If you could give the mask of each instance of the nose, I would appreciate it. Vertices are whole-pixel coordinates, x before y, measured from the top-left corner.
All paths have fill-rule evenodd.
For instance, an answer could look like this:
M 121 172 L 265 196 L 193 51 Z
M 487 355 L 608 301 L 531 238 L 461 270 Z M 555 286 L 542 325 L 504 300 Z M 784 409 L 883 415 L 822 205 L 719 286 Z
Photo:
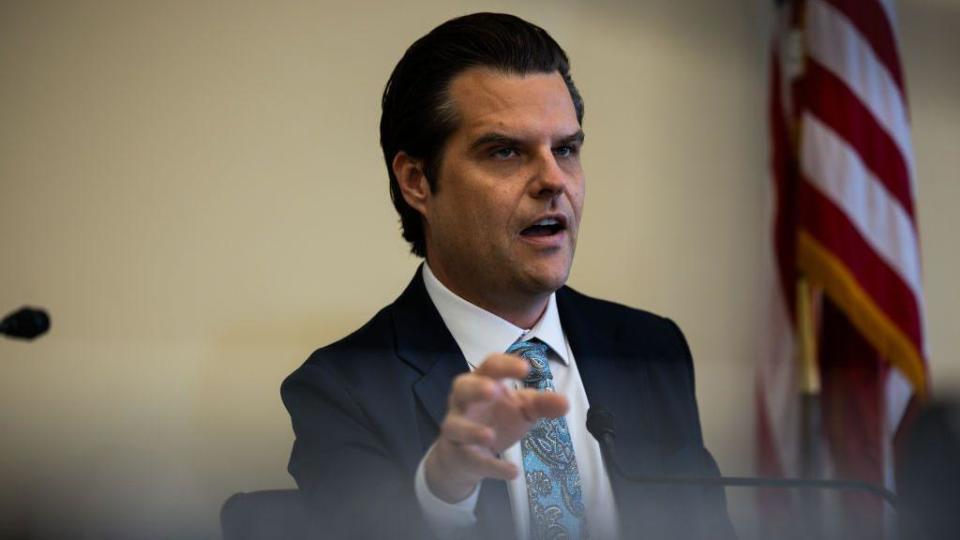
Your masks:
M 557 159 L 552 150 L 548 148 L 540 154 L 531 184 L 532 197 L 540 199 L 554 198 L 560 195 L 567 189 L 568 175 L 561 167 Z

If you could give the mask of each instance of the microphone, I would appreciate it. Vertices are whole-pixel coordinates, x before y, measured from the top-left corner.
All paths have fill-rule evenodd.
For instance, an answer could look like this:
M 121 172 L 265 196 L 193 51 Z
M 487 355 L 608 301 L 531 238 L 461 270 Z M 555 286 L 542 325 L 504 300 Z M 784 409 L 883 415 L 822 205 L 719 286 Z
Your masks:
M 0 333 L 8 337 L 18 339 L 31 340 L 43 334 L 49 330 L 50 326 L 50 320 L 48 314 L 43 310 L 38 308 L 22 307 L 22 308 L 6 316 L 0 323 Z
M 863 481 L 811 479 L 751 477 L 699 476 L 660 476 L 627 474 L 621 469 L 615 455 L 615 427 L 613 413 L 600 406 L 588 409 L 586 426 L 588 430 L 598 442 L 604 459 L 618 476 L 631 481 L 643 484 L 752 487 L 765 488 L 790 488 L 836 490 L 850 490 L 870 493 L 885 500 L 892 508 L 897 509 L 897 496 L 892 492 L 879 486 Z
M 615 427 L 613 414 L 603 407 L 593 407 L 588 410 L 586 424 L 587 429 L 600 444 L 602 450 L 607 449 L 613 450 L 615 439 Z

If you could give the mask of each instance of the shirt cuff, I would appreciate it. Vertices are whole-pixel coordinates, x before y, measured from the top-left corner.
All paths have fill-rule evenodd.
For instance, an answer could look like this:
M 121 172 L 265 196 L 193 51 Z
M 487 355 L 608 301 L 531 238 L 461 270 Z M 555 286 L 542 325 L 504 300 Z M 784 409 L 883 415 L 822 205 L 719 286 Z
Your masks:
M 440 499 L 431 492 L 425 478 L 425 465 L 426 457 L 433 448 L 432 446 L 419 463 L 415 476 L 415 492 L 421 509 L 428 523 L 436 535 L 441 538 L 454 537 L 472 527 L 476 522 L 474 511 L 477 503 L 479 492 L 479 484 L 467 498 L 457 503 L 448 503 Z

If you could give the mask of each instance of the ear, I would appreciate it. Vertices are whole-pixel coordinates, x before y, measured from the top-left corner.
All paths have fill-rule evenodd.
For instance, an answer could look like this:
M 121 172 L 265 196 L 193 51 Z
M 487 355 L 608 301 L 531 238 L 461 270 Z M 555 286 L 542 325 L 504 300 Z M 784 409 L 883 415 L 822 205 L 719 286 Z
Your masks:
M 405 202 L 426 217 L 431 193 L 428 181 L 423 169 L 422 161 L 414 158 L 401 150 L 395 156 L 392 163 L 392 169 L 396 179 Z

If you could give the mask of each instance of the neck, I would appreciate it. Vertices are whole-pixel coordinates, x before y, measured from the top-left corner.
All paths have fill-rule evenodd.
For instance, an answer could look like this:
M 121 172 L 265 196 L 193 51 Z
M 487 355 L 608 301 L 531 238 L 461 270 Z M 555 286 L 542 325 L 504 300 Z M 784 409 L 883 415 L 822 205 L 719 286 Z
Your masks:
M 491 288 L 484 291 L 479 291 L 474 288 L 464 286 L 437 267 L 430 265 L 430 269 L 439 282 L 458 297 L 525 330 L 533 327 L 543 315 L 549 302 L 550 293 L 543 293 L 531 295 L 505 293 L 501 291 L 495 291 Z

